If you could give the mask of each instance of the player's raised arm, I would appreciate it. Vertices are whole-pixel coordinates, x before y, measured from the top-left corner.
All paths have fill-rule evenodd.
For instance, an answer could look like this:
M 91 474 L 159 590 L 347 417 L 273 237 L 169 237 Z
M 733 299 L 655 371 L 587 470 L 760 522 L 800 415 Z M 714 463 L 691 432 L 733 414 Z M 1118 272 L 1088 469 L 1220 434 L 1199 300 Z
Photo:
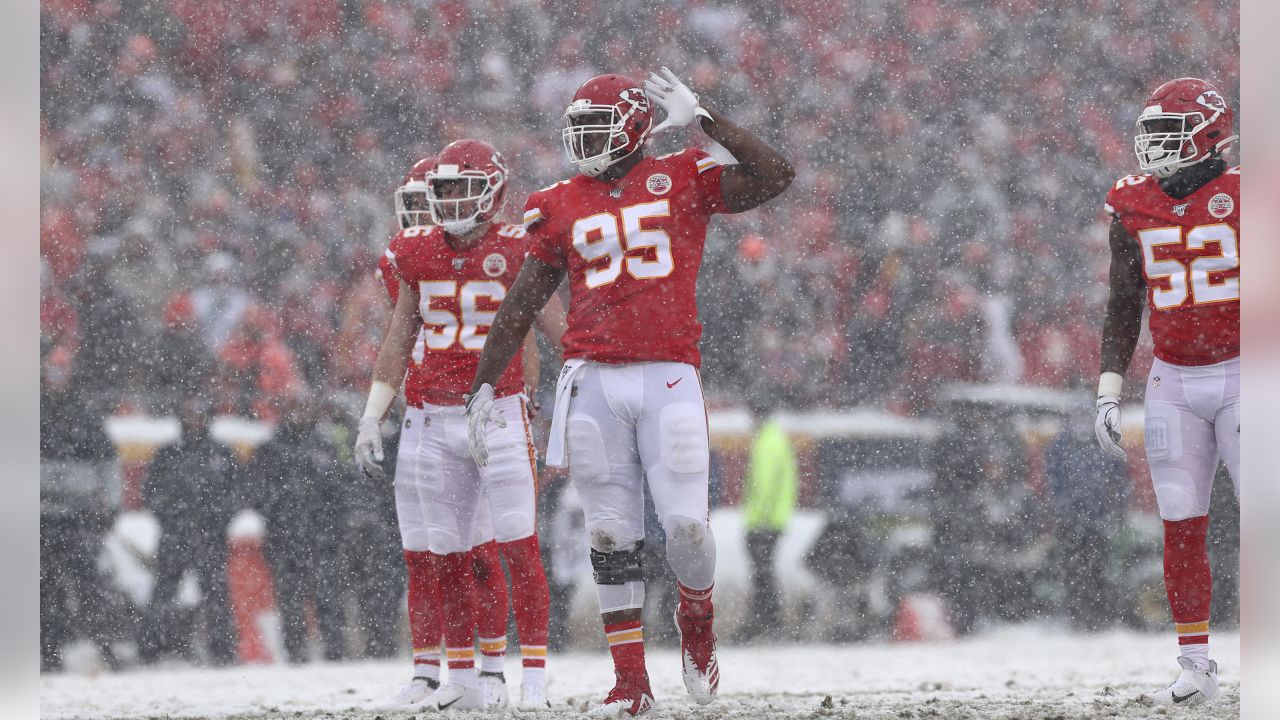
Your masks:
M 1145 284 L 1142 272 L 1142 260 L 1139 249 L 1119 219 L 1113 219 L 1109 234 L 1111 253 L 1110 278 L 1110 294 L 1104 319 L 1101 353 L 1101 368 L 1096 409 L 1095 433 L 1102 449 L 1113 456 L 1122 459 L 1126 456 L 1120 444 L 1120 415 L 1119 404 L 1124 374 L 1130 364 L 1141 330 Z
M 412 286 L 400 278 L 398 297 L 374 367 L 369 395 L 364 413 L 359 422 L 355 453 L 357 465 L 368 475 L 378 477 L 384 474 L 380 464 L 383 458 L 380 423 L 394 399 L 403 378 L 421 322 L 418 311 L 418 294 Z
M 663 66 L 661 74 L 653 73 L 645 83 L 646 94 L 667 111 L 667 118 L 655 128 L 654 133 L 669 127 L 685 126 L 697 117 L 704 132 L 734 155 L 738 163 L 724 167 L 721 177 L 721 191 L 725 206 L 731 212 L 741 212 L 755 208 L 784 191 L 794 178 L 794 169 L 784 157 L 753 133 L 734 124 L 717 112 L 701 106 L 698 97 L 669 70 Z

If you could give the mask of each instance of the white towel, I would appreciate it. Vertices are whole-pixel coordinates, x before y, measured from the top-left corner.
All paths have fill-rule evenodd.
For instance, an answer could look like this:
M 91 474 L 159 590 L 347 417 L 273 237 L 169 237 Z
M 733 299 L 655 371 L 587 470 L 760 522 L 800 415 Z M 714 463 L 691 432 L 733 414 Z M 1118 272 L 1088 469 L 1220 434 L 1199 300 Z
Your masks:
M 554 407 L 552 413 L 552 420 L 547 449 L 546 464 L 552 467 L 567 467 L 567 417 L 572 394 L 573 379 L 577 371 L 585 364 L 585 360 L 578 358 L 566 360 L 557 381 Z

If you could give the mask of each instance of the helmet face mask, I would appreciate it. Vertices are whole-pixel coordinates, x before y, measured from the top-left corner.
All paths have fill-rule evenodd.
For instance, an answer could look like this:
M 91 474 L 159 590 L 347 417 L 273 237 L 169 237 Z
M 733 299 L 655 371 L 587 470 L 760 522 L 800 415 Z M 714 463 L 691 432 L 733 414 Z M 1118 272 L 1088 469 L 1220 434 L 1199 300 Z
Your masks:
M 1144 112 L 1136 124 L 1138 132 L 1134 139 L 1134 146 L 1140 168 L 1159 177 L 1168 177 L 1181 168 L 1199 161 L 1197 157 L 1200 153 L 1195 140 L 1195 135 L 1205 124 L 1202 113 L 1165 113 L 1156 111 Z
M 427 182 L 421 180 L 410 180 L 396 190 L 395 197 L 396 213 L 401 229 L 420 226 L 430 226 L 433 222 L 429 207 Z
M 1195 78 L 1181 78 L 1164 84 L 1153 93 L 1136 122 L 1134 149 L 1141 170 L 1162 178 L 1170 177 L 1179 170 L 1219 155 L 1224 148 L 1237 139 L 1239 135 L 1231 135 L 1233 114 L 1223 98 L 1211 84 Z
M 582 173 L 595 178 L 608 168 L 639 150 L 645 142 L 652 127 L 652 115 L 651 104 L 638 83 L 626 77 L 617 75 L 606 75 L 590 79 L 580 87 L 564 114 L 565 126 L 562 130 L 562 140 L 566 154 Z
M 570 159 L 583 173 L 593 177 L 598 175 L 610 166 L 630 153 L 625 151 L 632 138 L 624 131 L 626 119 L 622 117 L 616 106 L 574 102 L 564 115 L 566 125 L 562 132 L 564 148 Z
M 400 229 L 404 230 L 414 227 L 428 226 L 432 224 L 427 197 L 428 187 L 425 179 L 426 173 L 436 162 L 435 157 L 429 156 L 417 161 L 406 176 L 402 184 L 394 193 L 395 212 Z
M 427 203 L 432 221 L 453 235 L 465 234 L 484 222 L 482 217 L 493 209 L 495 197 L 504 183 L 503 179 L 479 170 L 460 171 L 456 165 L 441 165 L 427 175 Z

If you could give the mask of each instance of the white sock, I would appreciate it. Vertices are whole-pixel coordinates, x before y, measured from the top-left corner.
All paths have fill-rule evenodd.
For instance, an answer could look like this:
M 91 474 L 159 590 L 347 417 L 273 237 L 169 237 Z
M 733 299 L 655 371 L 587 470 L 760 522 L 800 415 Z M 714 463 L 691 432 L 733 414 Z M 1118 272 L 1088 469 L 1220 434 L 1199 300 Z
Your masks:
M 1209 661 L 1209 647 L 1207 643 L 1202 644 L 1189 644 L 1180 646 L 1180 655 L 1186 657 L 1194 662 L 1199 666 L 1207 666 Z
M 522 668 L 522 674 L 521 679 L 522 685 L 537 685 L 545 687 L 546 681 L 546 667 L 534 667 L 526 666 Z
M 447 684 L 452 685 L 460 685 L 465 688 L 472 688 L 478 686 L 478 672 L 474 666 L 469 668 L 450 668 Z

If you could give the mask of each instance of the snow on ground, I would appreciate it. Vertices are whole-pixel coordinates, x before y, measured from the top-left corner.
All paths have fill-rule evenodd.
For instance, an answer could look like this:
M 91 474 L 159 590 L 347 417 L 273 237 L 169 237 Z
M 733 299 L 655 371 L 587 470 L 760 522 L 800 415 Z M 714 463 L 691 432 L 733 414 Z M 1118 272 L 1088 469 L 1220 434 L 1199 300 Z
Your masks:
M 1214 655 L 1222 667 L 1223 696 L 1217 703 L 1192 710 L 1150 708 L 1137 701 L 1139 694 L 1171 682 L 1177 671 L 1170 634 L 1140 634 L 1118 631 L 1097 635 L 1081 635 L 1037 625 L 997 629 L 980 637 L 947 643 L 810 646 L 721 647 L 722 681 L 720 699 L 708 708 L 693 705 L 682 688 L 675 650 L 650 650 L 648 662 L 658 707 L 649 717 L 694 720 L 724 718 L 856 718 L 860 720 L 918 718 L 995 718 L 1009 720 L 1066 720 L 1070 718 L 1239 718 L 1239 635 L 1220 633 L 1213 637 Z M 296 666 L 255 666 L 220 669 L 194 668 L 150 669 L 111 674 L 43 676 L 41 684 L 42 717 L 51 720 L 115 720 L 121 718 L 263 720 L 314 718 L 352 720 L 405 720 L 426 713 L 388 712 L 376 708 L 408 678 L 406 660 Z M 577 716 L 589 701 L 598 701 L 613 682 L 607 653 L 572 653 L 552 656 L 549 666 L 553 711 L 525 715 L 547 717 Z M 508 660 L 508 677 L 514 694 L 518 688 L 518 661 Z

